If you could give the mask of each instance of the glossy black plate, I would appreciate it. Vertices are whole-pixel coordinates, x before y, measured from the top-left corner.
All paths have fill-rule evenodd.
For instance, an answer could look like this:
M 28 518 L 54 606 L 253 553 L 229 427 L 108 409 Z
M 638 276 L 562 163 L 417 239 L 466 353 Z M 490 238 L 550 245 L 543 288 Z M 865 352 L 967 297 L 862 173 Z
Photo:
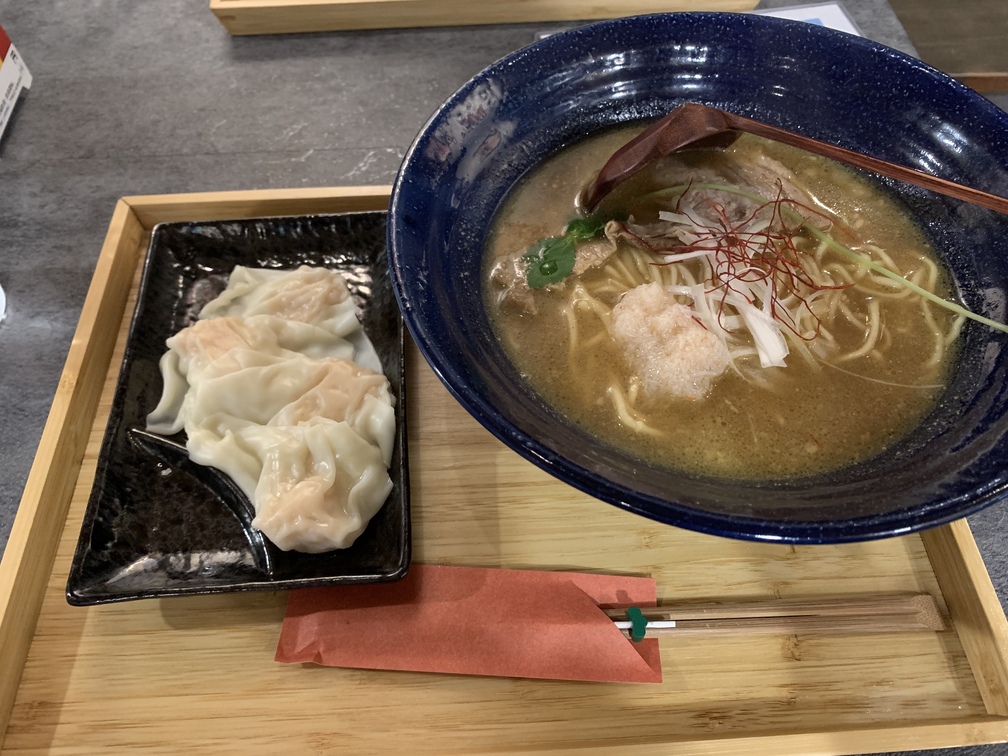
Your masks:
M 405 576 L 411 556 L 402 321 L 390 285 L 385 245 L 385 212 L 279 218 L 224 222 L 162 224 L 154 229 L 96 474 L 67 583 L 67 601 L 74 606 L 125 600 L 193 594 L 389 581 Z M 281 551 L 250 526 L 252 506 L 223 473 L 191 462 L 184 451 L 184 433 L 166 440 L 144 433 L 146 415 L 157 403 L 163 386 L 158 364 L 168 337 L 194 321 L 201 308 L 224 288 L 231 270 L 236 265 L 288 269 L 304 264 L 334 268 L 345 274 L 365 329 L 374 344 L 396 398 L 397 435 L 390 473 L 395 486 L 385 504 L 351 548 L 320 555 Z

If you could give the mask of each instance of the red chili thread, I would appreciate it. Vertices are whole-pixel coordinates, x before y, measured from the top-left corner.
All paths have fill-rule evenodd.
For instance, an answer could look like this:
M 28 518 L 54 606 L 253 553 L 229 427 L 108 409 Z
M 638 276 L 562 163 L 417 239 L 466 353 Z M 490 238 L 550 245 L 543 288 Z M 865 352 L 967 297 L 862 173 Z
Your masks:
M 737 283 L 769 283 L 769 314 L 798 337 L 811 342 L 821 331 L 821 320 L 810 307 L 809 296 L 818 291 L 848 288 L 849 284 L 820 284 L 813 281 L 801 264 L 801 253 L 794 241 L 802 225 L 815 216 L 832 221 L 829 216 L 784 195 L 782 185 L 778 181 L 778 190 L 775 198 L 757 206 L 741 220 L 732 223 L 723 204 L 706 197 L 700 198 L 714 214 L 714 226 L 693 221 L 702 236 L 694 242 L 663 247 L 656 246 L 624 226 L 624 231 L 643 248 L 653 254 L 696 252 L 712 252 L 712 279 L 707 294 L 722 290 L 718 310 L 718 320 L 720 324 L 728 294 L 736 294 L 752 304 L 748 291 L 738 288 Z M 816 325 L 814 333 L 807 337 L 799 332 L 795 320 L 788 309 L 780 305 L 779 291 L 791 292 L 799 302 L 798 309 L 804 308 L 812 317 Z M 768 208 L 770 213 L 769 224 L 762 231 L 746 231 L 746 227 Z M 796 209 L 803 218 L 790 227 L 781 209 L 786 205 Z M 675 202 L 675 211 L 680 212 L 681 202 L 693 184 L 689 184 Z M 661 265 L 675 263 L 670 261 L 652 264 Z

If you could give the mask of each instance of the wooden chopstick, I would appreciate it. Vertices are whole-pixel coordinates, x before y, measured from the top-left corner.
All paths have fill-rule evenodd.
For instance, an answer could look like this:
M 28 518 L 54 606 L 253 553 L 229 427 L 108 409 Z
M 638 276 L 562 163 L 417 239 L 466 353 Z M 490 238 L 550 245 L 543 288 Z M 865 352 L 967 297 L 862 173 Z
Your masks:
M 643 626 L 644 635 L 724 635 L 752 633 L 770 634 L 817 633 L 874 633 L 920 631 L 942 631 L 945 624 L 934 598 L 929 593 L 915 594 L 891 594 L 829 599 L 791 599 L 748 602 L 723 602 L 682 606 L 605 608 L 606 613 L 627 637 L 641 636 L 642 622 L 635 627 L 629 612 L 636 612 L 647 624 Z

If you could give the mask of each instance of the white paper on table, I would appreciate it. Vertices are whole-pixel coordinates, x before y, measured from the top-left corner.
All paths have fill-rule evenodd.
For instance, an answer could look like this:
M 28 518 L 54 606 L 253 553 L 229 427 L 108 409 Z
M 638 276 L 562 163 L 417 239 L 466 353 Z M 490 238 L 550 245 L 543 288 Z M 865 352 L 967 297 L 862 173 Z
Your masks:
M 754 11 L 755 14 L 778 17 L 820 25 L 857 36 L 863 36 L 842 7 L 836 3 L 822 3 L 758 11 Z
M 2 26 L 0 26 L 0 135 L 1 137 L 16 103 L 22 91 L 31 87 L 32 77 L 27 67 L 16 48 L 10 40 Z

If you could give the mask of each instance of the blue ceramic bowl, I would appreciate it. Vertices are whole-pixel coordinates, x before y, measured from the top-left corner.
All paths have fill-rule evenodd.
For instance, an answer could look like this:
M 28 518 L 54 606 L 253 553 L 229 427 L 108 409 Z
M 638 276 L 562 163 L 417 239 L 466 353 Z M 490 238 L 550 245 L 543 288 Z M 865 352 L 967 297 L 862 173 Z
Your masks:
M 546 471 L 597 498 L 661 522 L 723 536 L 757 540 L 815 543 L 853 541 L 903 534 L 958 518 L 1008 497 L 1008 359 L 1005 336 L 971 322 L 964 332 L 962 359 L 939 406 L 915 432 L 882 455 L 829 475 L 781 482 L 723 481 L 649 466 L 597 440 L 554 410 L 521 378 L 498 343 L 482 306 L 480 272 L 484 238 L 492 216 L 510 189 L 543 158 L 591 133 L 622 123 L 658 117 L 685 101 L 698 101 L 1002 195 L 1008 195 L 1008 117 L 983 98 L 913 58 L 872 42 L 817 26 L 759 16 L 685 13 L 629 18 L 587 26 L 546 38 L 488 67 L 454 94 L 422 129 L 404 160 L 391 199 L 388 240 L 394 287 L 407 327 L 434 371 L 465 408 L 503 442 Z M 881 182 L 919 219 L 957 278 L 967 307 L 1003 321 L 1008 267 L 1008 217 L 894 182 Z

